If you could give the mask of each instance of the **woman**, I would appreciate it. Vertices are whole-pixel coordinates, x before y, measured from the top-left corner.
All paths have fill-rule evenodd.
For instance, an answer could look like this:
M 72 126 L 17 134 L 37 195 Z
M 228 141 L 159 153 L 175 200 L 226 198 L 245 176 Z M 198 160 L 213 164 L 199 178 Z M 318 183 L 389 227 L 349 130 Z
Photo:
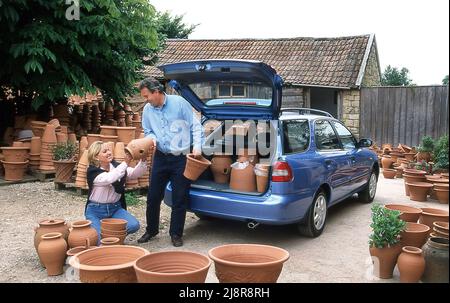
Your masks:
M 125 160 L 120 164 L 113 159 L 112 152 L 107 144 L 97 141 L 92 144 L 88 150 L 88 159 L 90 164 L 87 171 L 87 177 L 89 190 L 85 213 L 86 219 L 92 221 L 92 227 L 96 229 L 98 234 L 99 244 L 101 236 L 101 220 L 105 218 L 118 218 L 127 220 L 127 234 L 133 233 L 139 230 L 140 226 L 138 220 L 126 210 L 125 193 L 125 187 L 126 179 L 135 179 L 141 177 L 147 169 L 146 160 L 144 156 L 134 168 L 128 166 L 133 159 L 127 151 Z

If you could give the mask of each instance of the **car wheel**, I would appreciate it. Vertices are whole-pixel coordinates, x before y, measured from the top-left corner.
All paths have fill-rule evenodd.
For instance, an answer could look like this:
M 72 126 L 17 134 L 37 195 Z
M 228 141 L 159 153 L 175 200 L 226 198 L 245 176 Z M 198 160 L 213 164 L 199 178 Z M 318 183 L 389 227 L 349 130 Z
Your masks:
M 298 223 L 298 230 L 300 234 L 309 237 L 318 237 L 323 231 L 325 226 L 327 213 L 327 196 L 323 191 L 319 191 L 316 195 L 313 202 L 308 211 L 306 215 L 306 221 Z
M 362 191 L 358 193 L 359 200 L 363 203 L 371 203 L 374 199 L 376 194 L 377 184 L 378 179 L 376 174 L 374 170 L 373 170 L 370 175 L 368 183 Z

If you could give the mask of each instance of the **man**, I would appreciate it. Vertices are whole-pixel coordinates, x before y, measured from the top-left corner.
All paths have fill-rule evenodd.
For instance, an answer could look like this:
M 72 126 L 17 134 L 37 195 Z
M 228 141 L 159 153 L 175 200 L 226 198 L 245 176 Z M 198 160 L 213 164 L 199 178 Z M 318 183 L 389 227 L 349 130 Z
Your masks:
M 190 152 L 191 142 L 193 138 L 193 151 L 194 156 L 200 156 L 203 137 L 202 127 L 195 115 L 191 106 L 184 98 L 176 95 L 168 95 L 164 93 L 162 84 L 154 78 L 146 78 L 140 83 L 139 88 L 142 96 L 148 101 L 143 110 L 142 123 L 145 135 L 155 140 L 155 152 L 150 185 L 147 198 L 147 206 L 146 215 L 147 225 L 145 234 L 139 239 L 137 243 L 145 243 L 158 234 L 159 230 L 160 207 L 168 181 L 172 183 L 172 208 L 169 234 L 173 245 L 177 247 L 183 245 L 182 239 L 189 195 L 190 181 L 183 176 L 186 163 L 186 154 Z

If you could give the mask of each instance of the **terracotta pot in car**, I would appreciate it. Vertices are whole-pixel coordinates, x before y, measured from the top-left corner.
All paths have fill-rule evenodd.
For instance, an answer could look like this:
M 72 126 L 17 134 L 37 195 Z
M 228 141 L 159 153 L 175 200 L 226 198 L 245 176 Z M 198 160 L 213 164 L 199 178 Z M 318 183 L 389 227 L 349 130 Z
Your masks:
M 214 181 L 217 183 L 224 184 L 229 182 L 230 177 L 232 160 L 230 156 L 224 155 L 216 155 L 212 158 L 211 163 L 211 170 L 213 174 L 214 178 Z

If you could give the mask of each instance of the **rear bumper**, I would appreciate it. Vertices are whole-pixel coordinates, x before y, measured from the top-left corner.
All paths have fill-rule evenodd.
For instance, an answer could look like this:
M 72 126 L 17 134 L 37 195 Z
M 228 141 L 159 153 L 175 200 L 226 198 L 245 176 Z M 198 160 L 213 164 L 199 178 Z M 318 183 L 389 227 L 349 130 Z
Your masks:
M 190 193 L 190 203 L 188 209 L 189 211 L 209 216 L 239 221 L 254 221 L 265 224 L 276 225 L 282 225 L 294 223 L 301 221 L 304 217 L 313 199 L 313 193 L 307 191 L 290 195 L 273 195 L 270 191 L 262 196 L 255 196 L 242 194 L 226 193 L 200 189 L 191 188 Z M 168 206 L 172 206 L 172 199 L 170 183 L 168 184 L 165 195 L 164 201 Z

